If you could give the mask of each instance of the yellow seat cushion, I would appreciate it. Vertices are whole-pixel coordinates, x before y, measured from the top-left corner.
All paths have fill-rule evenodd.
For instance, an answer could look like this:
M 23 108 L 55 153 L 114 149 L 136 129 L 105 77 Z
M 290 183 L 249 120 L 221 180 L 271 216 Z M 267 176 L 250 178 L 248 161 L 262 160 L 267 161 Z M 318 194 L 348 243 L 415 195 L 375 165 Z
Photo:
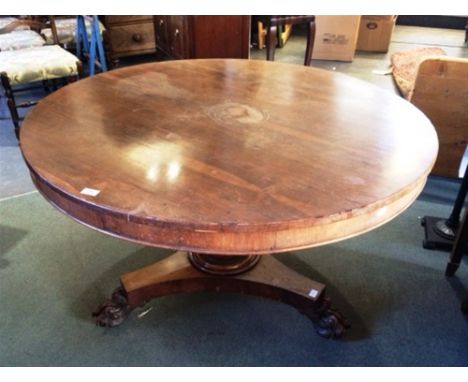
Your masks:
M 15 17 L 0 17 L 0 30 L 10 25 L 11 23 L 19 21 L 19 19 Z M 31 28 L 27 25 L 20 25 L 15 27 L 15 30 L 28 30 Z
M 26 83 L 43 80 L 77 75 L 78 71 L 77 64 L 80 60 L 75 56 L 59 46 L 55 45 L 45 46 L 12 51 L 0 52 L 0 72 L 6 72 L 12 85 Z
M 37 32 L 30 30 L 16 30 L 9 33 L 0 34 L 0 50 L 1 52 L 5 51 L 25 49 L 26 48 L 39 47 L 45 45 L 45 40 Z
M 60 44 L 74 44 L 75 42 L 77 19 L 73 18 L 55 19 L 55 24 L 57 32 L 58 38 Z M 54 44 L 51 28 L 44 28 L 41 32 L 46 40 L 47 44 Z M 85 18 L 85 24 L 87 33 L 89 39 L 91 35 L 91 21 Z M 99 29 L 101 33 L 105 28 L 103 24 L 99 21 Z

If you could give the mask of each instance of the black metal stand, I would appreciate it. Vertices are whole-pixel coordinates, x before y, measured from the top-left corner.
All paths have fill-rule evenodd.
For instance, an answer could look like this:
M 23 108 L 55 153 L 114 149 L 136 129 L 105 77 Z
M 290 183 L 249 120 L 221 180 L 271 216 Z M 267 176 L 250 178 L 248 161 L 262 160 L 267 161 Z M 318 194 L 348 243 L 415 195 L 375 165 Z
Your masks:
M 438 234 L 436 230 L 436 224 L 440 222 L 445 222 L 445 219 L 440 217 L 428 216 L 424 216 L 421 221 L 421 225 L 425 228 L 425 238 L 423 241 L 423 248 L 433 250 L 442 250 L 447 252 L 451 250 L 453 246 L 453 239 L 449 239 L 445 237 Z
M 453 246 L 446 268 L 445 276 L 453 276 L 458 268 L 460 264 L 462 258 L 467 248 L 468 244 L 468 209 L 464 215 L 463 221 L 459 229 L 455 240 Z
M 461 308 L 461 309 L 463 313 L 468 314 L 468 297 L 466 297 L 462 303 Z
M 437 249 L 447 251 L 451 251 L 455 240 L 460 223 L 460 217 L 468 189 L 468 164 L 464 176 L 451 213 L 448 219 L 438 217 L 426 216 L 422 219 L 421 223 L 425 229 L 425 238 L 423 242 L 423 247 L 426 249 Z
M 464 216 L 463 221 L 458 231 L 446 268 L 445 275 L 448 276 L 453 276 L 457 270 L 459 266 L 464 253 L 467 248 L 468 250 L 468 210 L 466 210 Z M 468 314 L 468 296 L 465 296 L 464 300 L 463 300 L 461 305 L 461 309 L 463 313 Z
M 451 214 L 447 220 L 431 217 L 424 217 L 423 224 L 425 227 L 426 238 L 423 243 L 424 248 L 432 249 L 436 248 L 449 250 L 451 253 L 445 271 L 446 276 L 453 276 L 459 267 L 463 255 L 468 248 L 468 209 L 465 209 L 463 220 L 460 225 L 460 216 L 466 196 L 468 188 L 468 164 Z M 468 315 L 468 296 L 465 296 L 461 305 L 461 311 Z

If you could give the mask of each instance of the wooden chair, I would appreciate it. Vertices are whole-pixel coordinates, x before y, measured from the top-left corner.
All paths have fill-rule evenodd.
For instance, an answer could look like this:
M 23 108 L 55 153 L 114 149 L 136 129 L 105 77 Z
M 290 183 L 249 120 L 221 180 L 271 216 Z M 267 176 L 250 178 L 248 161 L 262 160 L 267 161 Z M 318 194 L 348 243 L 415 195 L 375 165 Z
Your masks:
M 292 30 L 292 25 L 287 23 L 284 27 L 280 26 L 278 28 L 278 33 L 277 35 L 278 41 L 277 45 L 281 48 L 285 45 L 291 34 Z M 258 49 L 264 49 L 266 45 L 266 30 L 262 21 L 255 19 L 255 22 L 257 30 L 257 45 Z
M 0 34 L 9 33 L 13 31 L 37 29 L 31 27 L 32 20 L 29 16 L 19 17 L 5 17 L 1 16 L 0 19 Z
M 302 24 L 307 24 L 308 29 L 307 40 L 307 44 L 304 62 L 304 66 L 309 66 L 311 62 L 316 29 L 315 20 L 315 16 L 259 16 L 259 20 L 264 24 L 267 30 L 266 35 L 267 60 L 274 61 L 274 55 L 277 42 L 277 30 L 279 26 Z
M 49 42 L 45 41 L 45 43 L 52 44 L 58 44 L 58 36 L 57 31 L 55 24 L 54 16 L 25 16 L 21 18 L 9 17 L 0 17 L 0 35 L 8 34 L 12 32 L 31 31 L 35 31 L 39 36 L 40 34 L 44 41 L 45 37 L 42 32 L 46 30 L 50 30 L 51 38 Z M 5 40 L 8 36 L 4 36 Z M 8 50 L 14 50 L 13 48 Z
M 468 59 L 457 58 L 444 56 L 427 57 L 420 63 L 410 101 L 427 115 L 435 127 L 439 138 L 439 154 L 431 174 L 452 177 L 458 177 L 461 162 L 468 143 Z
M 77 17 L 75 16 L 55 16 L 54 21 L 55 26 L 57 34 L 58 42 L 61 46 L 66 47 L 74 47 L 76 43 Z M 42 29 L 42 34 L 46 40 L 48 44 L 54 43 L 53 29 L 49 28 Z M 86 29 L 88 34 L 88 38 L 91 39 L 91 19 L 85 19 Z M 101 35 L 105 30 L 104 25 L 99 21 L 99 28 Z
M 43 88 L 49 91 L 49 82 L 54 90 L 59 86 L 67 84 L 70 80 L 74 80 L 82 76 L 82 66 L 80 60 L 74 55 L 57 45 L 42 45 L 24 48 L 12 49 L 4 51 L 0 51 L 0 78 L 15 131 L 16 136 L 19 140 L 20 119 L 21 120 L 17 109 L 29 107 L 35 105 L 38 101 L 29 101 L 17 103 L 15 95 L 20 92 L 26 92 L 36 88 Z M 35 20 L 27 20 L 33 29 L 40 25 L 48 25 L 45 23 L 40 23 Z M 26 23 L 22 22 L 17 25 L 23 25 Z
M 53 26 L 53 19 L 48 19 L 41 22 L 34 20 L 31 18 L 24 18 L 22 19 L 10 17 L 0 18 L 0 51 L 10 51 L 42 46 L 46 44 L 44 37 L 40 34 L 43 28 Z M 52 44 L 57 41 L 57 34 L 52 32 L 53 38 Z
M 42 46 L 46 44 L 44 38 L 39 34 L 33 30 L 16 30 L 9 32 L 0 34 L 0 52 L 5 51 L 10 51 Z

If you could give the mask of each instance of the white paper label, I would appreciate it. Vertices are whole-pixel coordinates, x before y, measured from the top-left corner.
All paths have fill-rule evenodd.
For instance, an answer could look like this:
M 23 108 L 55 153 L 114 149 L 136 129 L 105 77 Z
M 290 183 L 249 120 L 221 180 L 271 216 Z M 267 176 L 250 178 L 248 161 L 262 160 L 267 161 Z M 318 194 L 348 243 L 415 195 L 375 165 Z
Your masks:
M 96 196 L 100 193 L 100 190 L 98 190 L 90 188 L 84 188 L 81 190 L 81 194 L 87 195 L 95 197 Z
M 318 294 L 318 290 L 312 289 L 311 289 L 309 293 L 309 296 L 313 298 L 315 298 Z

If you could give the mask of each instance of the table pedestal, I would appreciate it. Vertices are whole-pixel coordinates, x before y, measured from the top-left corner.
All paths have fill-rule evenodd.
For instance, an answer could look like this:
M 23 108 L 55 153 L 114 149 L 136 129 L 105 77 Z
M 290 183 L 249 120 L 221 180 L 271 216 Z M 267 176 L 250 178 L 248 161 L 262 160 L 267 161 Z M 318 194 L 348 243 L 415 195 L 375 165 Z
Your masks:
M 94 314 L 98 325 L 112 327 L 121 324 L 135 307 L 142 306 L 153 298 L 176 293 L 209 291 L 235 293 L 242 293 L 265 297 L 280 301 L 293 306 L 312 320 L 319 335 L 329 338 L 338 338 L 342 336 L 349 325 L 342 315 L 332 309 L 330 300 L 325 297 L 325 285 L 309 279 L 295 272 L 271 256 L 223 256 L 181 252 L 177 252 L 167 258 L 148 266 L 121 276 L 121 287 L 114 292 L 111 299 L 102 304 Z

